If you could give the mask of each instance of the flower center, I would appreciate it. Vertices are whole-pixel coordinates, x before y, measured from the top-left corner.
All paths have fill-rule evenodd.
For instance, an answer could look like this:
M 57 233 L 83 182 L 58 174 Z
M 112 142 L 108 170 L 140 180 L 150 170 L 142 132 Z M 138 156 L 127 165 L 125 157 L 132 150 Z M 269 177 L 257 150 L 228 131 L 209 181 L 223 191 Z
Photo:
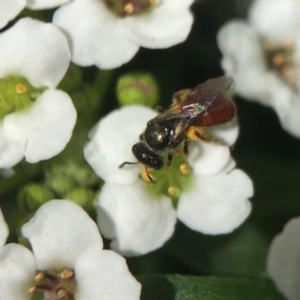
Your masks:
M 75 279 L 74 272 L 68 269 L 66 269 L 60 273 L 50 272 L 42 272 L 37 274 L 35 278 L 37 284 L 29 289 L 29 293 L 41 296 L 41 299 L 48 300 L 75 300 L 76 283 Z
M 31 86 L 24 78 L 18 77 L 8 77 L 0 80 L 0 121 L 8 114 L 15 112 L 24 110 L 31 106 L 34 101 L 40 94 L 44 90 L 40 89 L 37 89 Z
M 169 167 L 165 165 L 162 169 L 158 170 L 149 170 L 143 169 L 141 175 L 143 179 L 149 183 L 149 189 L 150 193 L 154 193 L 156 195 L 160 195 L 164 194 L 172 198 L 173 205 L 176 209 L 178 201 L 182 192 L 188 189 L 192 186 L 193 178 L 193 174 L 192 170 L 185 160 L 181 150 L 178 151 L 175 151 L 171 165 Z M 151 184 L 150 182 L 149 175 L 155 182 Z M 167 161 L 167 157 L 165 157 L 165 162 Z
M 294 58 L 294 49 L 295 47 L 293 41 L 287 41 L 281 45 L 274 45 L 270 42 L 264 42 L 264 48 L 266 55 L 267 59 L 267 63 L 270 68 L 276 71 L 285 82 L 292 88 L 296 88 L 297 83 L 299 76 L 299 64 Z
M 148 11 L 155 4 L 157 0 L 103 0 L 109 9 L 114 12 L 117 16 L 122 17 L 124 17 L 128 15 L 139 14 Z

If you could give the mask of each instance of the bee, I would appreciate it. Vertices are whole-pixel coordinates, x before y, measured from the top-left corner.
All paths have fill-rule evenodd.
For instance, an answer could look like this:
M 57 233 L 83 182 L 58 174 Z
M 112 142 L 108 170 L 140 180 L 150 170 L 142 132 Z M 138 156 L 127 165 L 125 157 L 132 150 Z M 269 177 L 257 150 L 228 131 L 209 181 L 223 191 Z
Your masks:
M 173 96 L 172 105 L 165 111 L 160 111 L 156 117 L 148 121 L 145 131 L 140 136 L 140 141 L 132 146 L 132 152 L 138 162 L 124 162 L 118 167 L 121 168 L 128 164 L 135 164 L 140 163 L 144 165 L 148 179 L 153 183 L 154 181 L 150 175 L 148 169 L 161 170 L 165 163 L 165 158 L 164 154 L 166 152 L 167 166 L 171 165 L 175 149 L 183 142 L 183 153 L 186 158 L 188 154 L 188 146 L 190 140 L 198 140 L 204 142 L 215 142 L 224 145 L 226 144 L 216 139 L 205 131 L 206 127 L 224 124 L 232 120 L 236 113 L 236 108 L 234 103 L 226 94 L 233 83 L 232 77 L 218 77 L 207 81 L 197 86 L 193 89 L 186 89 L 176 92 Z

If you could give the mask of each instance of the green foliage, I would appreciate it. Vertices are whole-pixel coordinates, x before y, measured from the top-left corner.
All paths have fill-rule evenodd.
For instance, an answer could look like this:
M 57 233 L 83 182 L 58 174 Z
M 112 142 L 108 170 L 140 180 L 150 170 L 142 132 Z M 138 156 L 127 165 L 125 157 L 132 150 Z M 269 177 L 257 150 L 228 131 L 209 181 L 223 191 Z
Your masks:
M 225 300 L 283 300 L 270 283 L 264 280 L 255 279 L 235 278 L 200 277 L 192 276 L 170 275 L 145 275 L 137 277 L 143 286 L 141 300 Z

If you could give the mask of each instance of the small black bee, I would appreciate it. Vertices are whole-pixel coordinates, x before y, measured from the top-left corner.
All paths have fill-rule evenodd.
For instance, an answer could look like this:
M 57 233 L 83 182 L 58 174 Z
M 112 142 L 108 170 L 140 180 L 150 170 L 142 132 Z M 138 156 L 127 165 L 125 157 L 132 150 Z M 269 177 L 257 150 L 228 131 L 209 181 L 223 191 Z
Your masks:
M 173 96 L 172 106 L 168 110 L 159 113 L 156 117 L 148 121 L 146 129 L 140 136 L 140 141 L 132 146 L 132 152 L 139 162 L 124 162 L 118 167 L 121 168 L 127 164 L 133 164 L 140 163 L 145 166 L 147 175 L 150 181 L 154 182 L 149 174 L 147 168 L 158 170 L 164 167 L 164 159 L 163 152 L 167 152 L 167 165 L 170 166 L 173 158 L 174 151 L 182 141 L 184 141 L 183 150 L 185 157 L 188 153 L 188 146 L 189 140 L 198 140 L 206 142 L 213 141 L 222 144 L 212 136 L 205 132 L 204 128 L 207 127 L 223 124 L 232 120 L 236 113 L 235 103 L 226 95 L 234 80 L 230 77 L 221 77 L 208 80 L 192 89 L 186 89 L 178 91 Z

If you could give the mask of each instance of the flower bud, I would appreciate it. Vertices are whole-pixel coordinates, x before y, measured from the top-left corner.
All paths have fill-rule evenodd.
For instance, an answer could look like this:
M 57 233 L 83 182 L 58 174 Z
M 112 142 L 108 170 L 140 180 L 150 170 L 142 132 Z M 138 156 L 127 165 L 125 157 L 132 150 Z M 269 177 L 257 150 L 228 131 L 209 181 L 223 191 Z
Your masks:
M 152 75 L 149 73 L 134 72 L 136 73 L 128 73 L 122 76 L 118 80 L 116 89 L 118 101 L 121 105 L 139 104 L 151 107 L 155 107 L 157 104 L 159 96 L 158 85 L 156 81 Z
M 31 183 L 26 185 L 19 191 L 18 196 L 18 202 L 21 209 L 27 212 L 32 212 L 36 210 L 44 203 L 54 198 L 55 198 L 54 194 L 47 188 L 42 185 L 38 184 Z
M 70 200 L 74 202 L 82 207 L 87 211 L 91 211 L 91 208 L 94 208 L 94 204 L 96 196 L 95 197 L 95 192 L 90 189 L 84 188 L 75 188 L 72 190 L 67 194 L 66 194 L 65 198 Z

